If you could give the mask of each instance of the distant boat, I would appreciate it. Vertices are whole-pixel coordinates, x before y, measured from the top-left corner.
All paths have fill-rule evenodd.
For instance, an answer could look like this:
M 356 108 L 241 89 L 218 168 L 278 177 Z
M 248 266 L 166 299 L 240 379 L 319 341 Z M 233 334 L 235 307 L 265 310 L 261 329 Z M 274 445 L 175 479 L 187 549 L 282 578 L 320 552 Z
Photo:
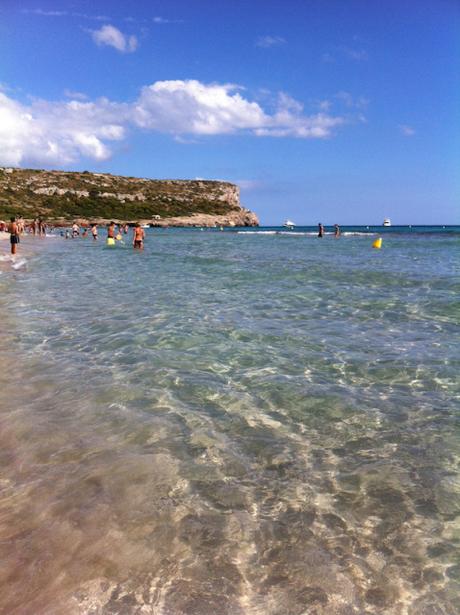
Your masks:
M 148 224 L 143 224 L 142 223 L 141 228 L 146 229 L 150 228 L 150 225 Z
M 391 225 L 391 220 L 389 218 L 385 218 L 383 222 L 383 226 L 388 227 L 392 226 Z
M 289 228 L 293 228 L 297 225 L 295 223 L 288 219 L 286 219 L 283 225 L 284 227 Z

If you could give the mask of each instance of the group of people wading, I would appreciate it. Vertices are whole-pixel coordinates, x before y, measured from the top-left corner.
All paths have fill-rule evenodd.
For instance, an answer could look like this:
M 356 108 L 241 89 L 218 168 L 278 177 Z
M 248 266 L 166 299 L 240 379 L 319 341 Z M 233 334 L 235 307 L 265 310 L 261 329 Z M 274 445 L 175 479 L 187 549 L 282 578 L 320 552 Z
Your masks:
M 46 225 L 41 219 L 37 219 L 27 226 L 22 218 L 11 217 L 7 229 L 10 234 L 11 254 L 15 255 L 17 250 L 17 246 L 20 242 L 20 238 L 26 231 L 26 227 L 30 234 L 46 237 Z M 107 227 L 107 245 L 114 245 L 116 241 L 123 242 L 123 236 L 128 234 L 129 228 L 128 224 L 116 224 L 112 221 Z M 60 234 L 67 239 L 79 237 L 87 237 L 89 228 L 81 227 L 74 221 L 70 231 L 68 228 L 64 233 L 63 229 Z M 133 239 L 132 244 L 134 249 L 142 250 L 144 246 L 145 232 L 138 222 L 133 229 Z M 94 241 L 98 240 L 98 227 L 96 223 L 90 225 L 91 234 Z
M 324 237 L 325 231 L 324 226 L 322 223 L 318 223 L 318 237 L 320 238 Z M 338 224 L 334 224 L 334 235 L 336 238 L 340 237 L 341 232 Z
M 112 221 L 107 227 L 107 245 L 115 245 L 116 240 L 117 241 L 123 242 L 123 236 L 128 234 L 129 230 L 129 225 L 120 223 L 118 225 Z M 145 233 L 139 222 L 133 227 L 133 248 L 142 250 L 144 246 Z M 75 221 L 71 227 L 71 231 L 67 230 L 65 233 L 61 232 L 66 238 L 87 237 L 89 228 L 84 227 L 80 227 Z M 99 236 L 98 227 L 97 223 L 92 223 L 90 226 L 91 235 L 94 241 L 97 241 Z

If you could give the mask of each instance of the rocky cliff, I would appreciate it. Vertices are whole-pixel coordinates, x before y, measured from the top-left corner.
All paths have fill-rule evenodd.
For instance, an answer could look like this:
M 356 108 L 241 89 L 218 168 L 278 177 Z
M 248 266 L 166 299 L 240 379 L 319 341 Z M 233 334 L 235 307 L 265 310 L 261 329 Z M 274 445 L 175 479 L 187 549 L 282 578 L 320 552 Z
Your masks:
M 96 173 L 0 168 L 0 218 L 7 218 L 12 215 L 21 215 L 27 220 L 40 216 L 51 224 L 66 224 L 74 220 L 103 223 L 108 220 L 149 223 L 159 226 L 257 226 L 260 222 L 255 214 L 239 205 L 239 187 L 227 182 L 196 180 L 155 180 Z

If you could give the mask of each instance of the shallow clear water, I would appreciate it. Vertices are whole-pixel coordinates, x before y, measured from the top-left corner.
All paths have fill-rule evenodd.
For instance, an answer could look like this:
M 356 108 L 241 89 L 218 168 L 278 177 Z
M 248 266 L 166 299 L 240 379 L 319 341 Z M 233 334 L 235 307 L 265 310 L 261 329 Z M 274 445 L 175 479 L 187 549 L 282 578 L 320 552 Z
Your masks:
M 352 235 L 340 238 L 166 230 L 148 231 L 145 252 L 108 248 L 88 240 L 27 240 L 21 249 L 33 249 L 26 267 L 15 271 L 2 264 L 0 294 L 3 342 L 1 348 L 0 481 L 0 612 L 9 614 L 144 613 L 167 615 L 435 614 L 456 614 L 460 575 L 459 380 L 459 235 L 385 236 L 382 250 L 371 250 L 372 237 Z

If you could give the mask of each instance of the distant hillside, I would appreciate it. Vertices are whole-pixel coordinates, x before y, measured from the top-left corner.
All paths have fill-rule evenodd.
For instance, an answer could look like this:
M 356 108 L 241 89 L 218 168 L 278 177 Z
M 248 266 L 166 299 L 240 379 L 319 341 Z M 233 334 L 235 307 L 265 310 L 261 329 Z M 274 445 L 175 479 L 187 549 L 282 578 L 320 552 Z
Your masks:
M 4 219 L 14 215 L 21 215 L 26 219 L 32 219 L 39 216 L 53 224 L 64 224 L 74 220 L 104 222 L 108 220 L 128 222 L 140 221 L 160 225 L 231 225 L 258 226 L 257 216 L 239 204 L 239 187 L 227 182 L 196 180 L 154 180 L 86 172 L 73 172 L 4 168 L 0 168 L 0 218 Z

